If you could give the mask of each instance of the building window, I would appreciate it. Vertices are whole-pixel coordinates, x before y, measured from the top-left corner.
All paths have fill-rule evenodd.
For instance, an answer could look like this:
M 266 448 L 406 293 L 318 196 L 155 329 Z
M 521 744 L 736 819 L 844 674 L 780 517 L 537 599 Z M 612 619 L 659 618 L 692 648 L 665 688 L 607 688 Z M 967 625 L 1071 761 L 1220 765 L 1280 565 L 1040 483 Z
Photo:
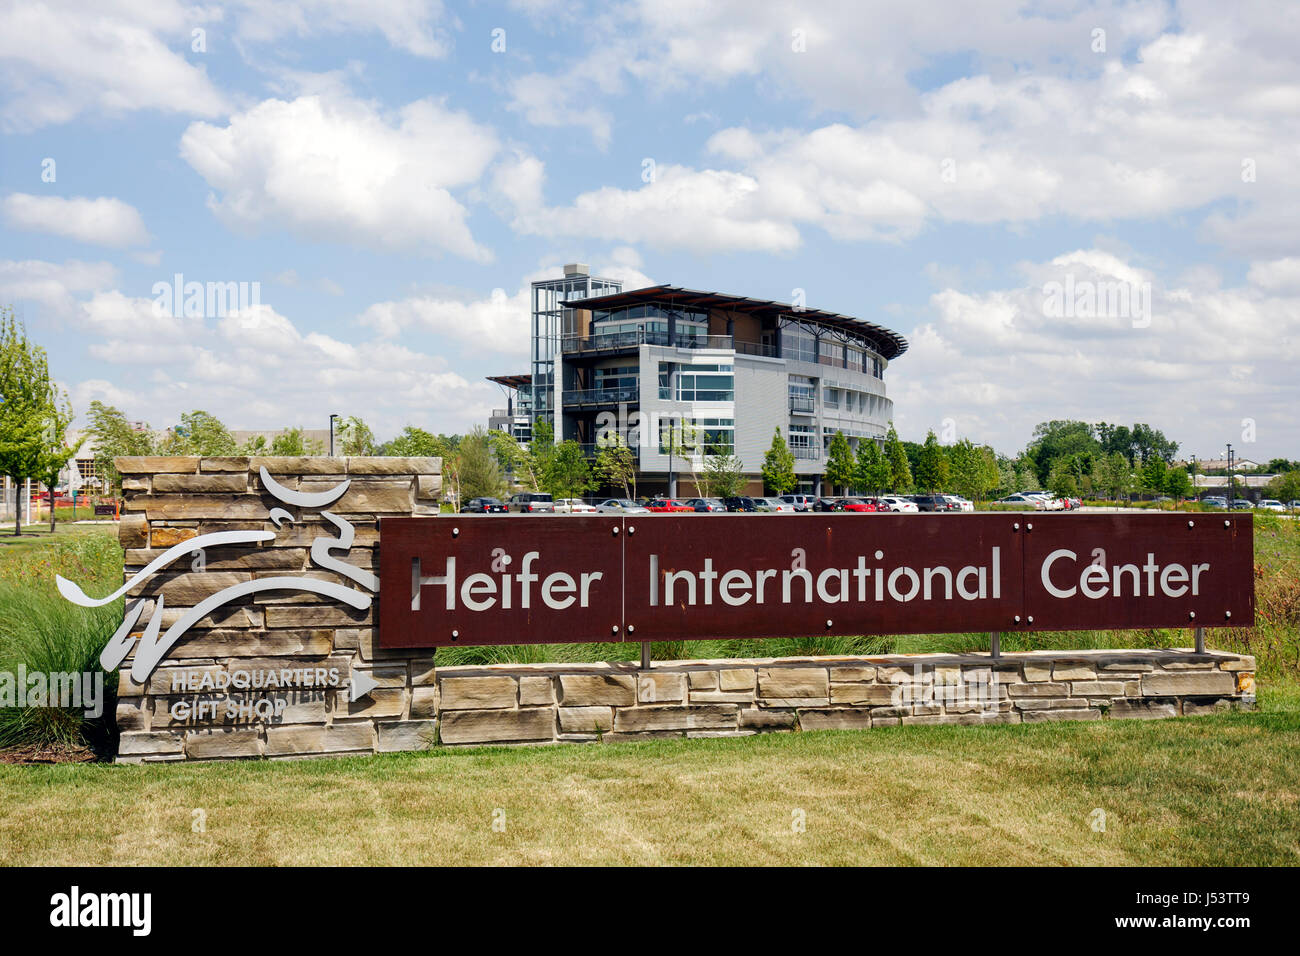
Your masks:
M 816 347 L 816 340 L 810 335 L 792 327 L 782 330 L 782 350 L 784 358 L 815 364 L 817 360 Z
M 679 419 L 661 419 L 659 426 L 659 449 L 661 454 L 669 453 L 669 435 L 677 436 L 675 452 L 693 455 L 700 454 L 712 456 L 734 454 L 734 418 L 703 418 L 695 419 L 683 418 Z
M 823 401 L 825 407 L 838 409 L 840 404 L 839 397 L 840 393 L 838 389 L 830 387 L 824 388 Z
M 670 368 L 668 363 L 660 363 L 659 380 L 660 399 L 697 402 L 734 402 L 734 368 L 731 364 L 678 366 L 676 376 L 676 393 L 674 397 L 670 383 Z
M 595 388 L 600 389 L 637 389 L 639 385 L 639 367 L 634 365 L 595 369 Z

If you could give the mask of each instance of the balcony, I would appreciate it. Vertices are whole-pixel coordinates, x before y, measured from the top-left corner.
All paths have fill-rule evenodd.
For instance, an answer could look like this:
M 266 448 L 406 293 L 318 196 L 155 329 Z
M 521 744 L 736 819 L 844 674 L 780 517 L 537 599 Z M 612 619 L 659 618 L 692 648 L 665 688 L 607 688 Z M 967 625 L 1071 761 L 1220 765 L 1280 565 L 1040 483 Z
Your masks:
M 796 460 L 820 460 L 822 456 L 820 449 L 803 447 L 791 446 L 790 450 Z
M 609 388 L 566 390 L 561 394 L 564 407 L 601 406 L 640 403 L 639 386 Z
M 815 413 L 816 405 L 816 401 L 814 397 L 804 396 L 790 395 L 789 400 L 789 406 L 792 413 L 811 415 Z
M 668 332 L 639 330 L 631 332 L 597 333 L 587 336 L 568 336 L 563 339 L 562 350 L 565 355 L 603 354 L 612 352 L 632 350 L 644 344 L 668 347 L 670 343 Z M 679 334 L 671 347 L 685 349 L 729 349 L 733 348 L 731 336 L 691 336 Z

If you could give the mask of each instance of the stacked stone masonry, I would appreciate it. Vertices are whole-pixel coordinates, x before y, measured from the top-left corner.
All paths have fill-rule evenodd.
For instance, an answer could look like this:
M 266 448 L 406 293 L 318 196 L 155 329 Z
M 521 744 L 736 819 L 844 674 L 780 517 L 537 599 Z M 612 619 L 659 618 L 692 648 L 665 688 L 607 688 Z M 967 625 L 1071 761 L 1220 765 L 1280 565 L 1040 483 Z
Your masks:
M 987 654 L 656 662 L 647 671 L 634 664 L 510 665 L 436 668 L 433 651 L 382 651 L 376 645 L 376 609 L 357 611 L 312 593 L 262 592 L 215 613 L 191 629 L 144 686 L 120 674 L 117 714 L 120 761 L 141 762 L 247 757 L 279 758 L 417 750 L 437 746 L 612 741 L 653 737 L 708 737 L 832 729 L 862 729 L 920 724 L 987 724 L 1189 716 L 1254 705 L 1254 658 L 1214 651 L 1199 656 L 1186 649 L 1016 653 L 993 661 Z M 294 522 L 272 523 L 271 509 L 284 506 L 261 488 L 260 468 L 291 490 L 317 493 L 349 479 L 347 494 L 327 509 L 355 525 L 355 544 L 343 559 L 361 569 L 376 570 L 379 517 L 437 514 L 442 488 L 439 459 L 362 457 L 212 458 L 119 458 L 126 500 L 119 531 L 129 578 L 166 550 L 204 533 L 237 530 L 274 531 L 274 539 L 261 546 L 221 546 L 172 565 L 128 596 L 164 599 L 163 627 L 220 588 L 264 576 L 303 575 L 348 583 L 311 562 L 312 541 L 336 534 L 315 509 L 288 508 Z M 255 693 L 205 691 L 238 671 L 285 674 L 273 715 L 260 716 L 238 708 Z M 364 671 L 379 685 L 358 701 L 350 701 L 345 678 Z M 336 681 L 310 679 L 333 672 Z M 199 701 L 212 707 L 197 715 Z

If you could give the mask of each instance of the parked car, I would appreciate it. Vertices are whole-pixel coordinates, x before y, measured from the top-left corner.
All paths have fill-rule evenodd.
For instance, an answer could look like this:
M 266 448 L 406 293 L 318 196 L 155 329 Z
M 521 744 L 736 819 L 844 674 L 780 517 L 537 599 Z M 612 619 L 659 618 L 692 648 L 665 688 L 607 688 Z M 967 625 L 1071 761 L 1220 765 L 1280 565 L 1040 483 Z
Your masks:
M 787 494 L 780 497 L 782 501 L 793 506 L 793 509 L 797 512 L 804 512 L 813 510 L 813 506 L 816 500 L 816 497 L 803 494 Z
M 945 495 L 945 499 L 949 502 L 953 510 L 965 512 L 974 512 L 974 506 L 972 502 L 959 496 Z
M 1262 499 L 1256 507 L 1263 509 L 1281 512 L 1285 511 L 1286 508 L 1281 501 L 1274 499 Z
M 1039 497 L 1016 493 L 1008 496 L 995 502 L 997 504 L 1018 506 L 1026 510 L 1047 510 L 1047 505 L 1046 501 Z
M 611 498 L 600 502 L 596 507 L 597 513 L 610 514 L 649 514 L 648 510 L 644 507 L 629 499 L 619 499 Z
M 789 503 L 778 497 L 754 498 L 757 508 L 760 512 L 793 514 L 795 511 L 793 504 Z
M 593 514 L 597 513 L 597 507 L 581 499 L 571 498 L 565 498 L 563 499 L 557 499 L 554 503 L 554 509 L 557 513 L 578 514 Z
M 1227 498 L 1220 496 L 1208 496 L 1201 500 L 1203 504 L 1213 507 L 1226 509 L 1228 506 Z
M 646 506 L 647 510 L 652 513 L 689 513 L 696 510 L 691 506 L 674 499 L 662 498 L 651 499 Z
M 870 502 L 866 499 L 854 497 L 841 498 L 837 503 L 836 510 L 840 511 L 860 513 L 873 513 L 877 511 L 878 507 L 874 502 Z
M 883 496 L 878 499 L 878 510 L 883 510 L 895 513 L 916 513 L 920 510 L 915 502 L 901 496 Z
M 1234 499 L 1229 505 L 1230 510 L 1251 510 L 1253 506 L 1252 502 L 1247 499 Z
M 726 512 L 727 509 L 721 499 L 713 498 L 692 498 L 686 500 L 684 503 L 697 513 L 709 513 Z
M 555 513 L 555 504 L 551 493 L 535 492 L 523 492 L 515 495 L 508 501 L 508 510 L 512 512 L 525 513 Z
M 821 497 L 814 500 L 811 510 L 817 512 L 830 512 L 836 510 L 836 504 L 839 499 L 830 497 Z
M 498 499 L 491 497 L 477 497 L 469 500 L 462 505 L 460 512 L 468 514 L 483 514 L 508 513 L 508 506 Z
M 733 496 L 722 499 L 728 512 L 757 512 L 757 506 L 754 499 L 746 496 Z
M 960 510 L 956 506 L 952 505 L 944 495 L 921 495 L 913 496 L 913 500 L 920 512 L 946 512 Z
M 1288 509 L 1292 511 L 1300 511 L 1300 500 L 1293 500 L 1287 503 Z

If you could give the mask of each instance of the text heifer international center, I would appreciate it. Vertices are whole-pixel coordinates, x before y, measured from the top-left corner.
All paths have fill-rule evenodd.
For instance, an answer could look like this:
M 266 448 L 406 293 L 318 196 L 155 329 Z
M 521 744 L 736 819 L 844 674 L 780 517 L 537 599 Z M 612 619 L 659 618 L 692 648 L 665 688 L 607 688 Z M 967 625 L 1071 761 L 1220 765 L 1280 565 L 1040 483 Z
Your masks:
M 907 349 L 906 339 L 891 330 L 862 319 L 785 303 L 662 285 L 622 292 L 621 281 L 591 276 L 586 265 L 565 265 L 563 277 L 532 283 L 531 373 L 491 378 L 510 391 L 509 407 L 495 414 L 490 424 L 527 441 L 537 421 L 552 423 L 556 441 L 574 440 L 592 457 L 613 434 L 625 440 L 636 457 L 638 489 L 686 496 L 696 492 L 691 477 L 707 455 L 735 455 L 749 481 L 746 493 L 762 494 L 760 467 L 778 426 L 793 452 L 800 491 L 820 494 L 828 445 L 839 430 L 855 449 L 860 440 L 883 440 L 894 411 L 883 381 L 888 363 Z

